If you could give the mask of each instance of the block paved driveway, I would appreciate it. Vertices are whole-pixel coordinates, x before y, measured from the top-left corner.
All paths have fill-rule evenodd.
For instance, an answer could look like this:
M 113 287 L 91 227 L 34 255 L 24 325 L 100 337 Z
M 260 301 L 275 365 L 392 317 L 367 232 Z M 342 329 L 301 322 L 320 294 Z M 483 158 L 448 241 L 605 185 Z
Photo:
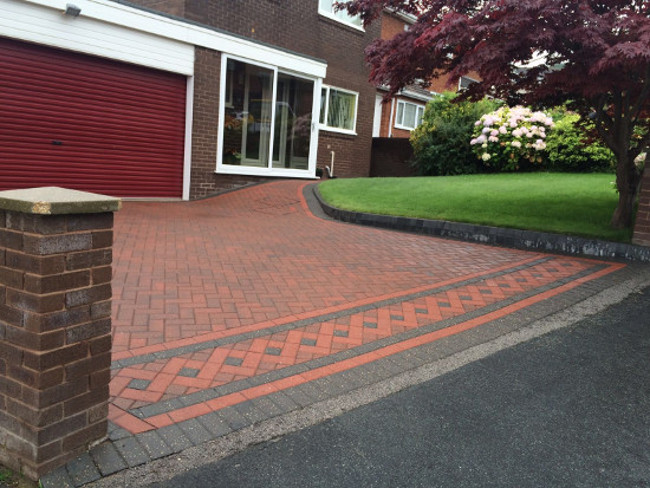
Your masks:
M 511 316 L 534 319 L 558 309 L 601 290 L 626 267 L 620 264 L 485 246 L 345 224 L 320 218 L 309 209 L 307 182 L 280 181 L 247 188 L 202 201 L 170 203 L 126 202 L 115 218 L 113 327 L 114 334 L 109 433 L 111 441 L 45 479 L 47 487 L 65 481 L 76 486 L 223 435 L 246 426 L 322 401 L 450 354 L 467 345 L 457 338 L 485 341 L 509 331 L 503 321 Z
M 114 339 L 111 420 L 133 434 L 163 427 L 341 371 L 480 325 L 621 267 L 590 260 L 553 256 L 451 241 L 332 222 L 314 216 L 302 195 L 306 183 L 282 180 L 191 203 L 128 203 L 116 214 L 114 260 Z

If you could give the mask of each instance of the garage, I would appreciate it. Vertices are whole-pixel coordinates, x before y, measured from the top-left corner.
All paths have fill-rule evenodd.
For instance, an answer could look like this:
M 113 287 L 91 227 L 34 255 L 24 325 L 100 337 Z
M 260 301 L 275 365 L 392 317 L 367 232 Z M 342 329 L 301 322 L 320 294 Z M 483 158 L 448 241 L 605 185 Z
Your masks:
M 43 186 L 58 186 L 122 197 L 167 198 L 182 198 L 184 157 L 187 78 L 183 75 L 11 39 L 0 38 L 0 181 L 1 190 Z

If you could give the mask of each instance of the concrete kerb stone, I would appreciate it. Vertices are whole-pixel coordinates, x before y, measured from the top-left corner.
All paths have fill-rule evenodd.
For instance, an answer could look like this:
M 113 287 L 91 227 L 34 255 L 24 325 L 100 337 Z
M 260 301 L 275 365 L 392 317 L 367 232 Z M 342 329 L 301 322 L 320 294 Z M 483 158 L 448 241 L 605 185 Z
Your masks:
M 439 237 L 521 249 L 590 257 L 650 262 L 650 247 L 592 239 L 542 232 L 513 229 L 507 229 L 480 225 L 434 220 L 388 216 L 349 211 L 330 206 L 322 198 L 317 185 L 311 185 L 311 191 L 325 214 L 334 219 L 350 223 L 428 235 Z

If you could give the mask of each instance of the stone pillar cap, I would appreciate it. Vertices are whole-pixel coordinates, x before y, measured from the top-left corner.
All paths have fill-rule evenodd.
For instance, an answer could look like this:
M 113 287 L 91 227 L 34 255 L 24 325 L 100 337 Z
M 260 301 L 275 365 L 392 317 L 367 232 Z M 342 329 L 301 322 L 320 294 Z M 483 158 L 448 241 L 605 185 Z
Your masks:
M 36 188 L 0 191 L 0 210 L 15 211 L 30 214 L 49 215 L 115 212 L 121 208 L 121 199 L 113 197 L 81 191 L 56 187 L 42 187 Z

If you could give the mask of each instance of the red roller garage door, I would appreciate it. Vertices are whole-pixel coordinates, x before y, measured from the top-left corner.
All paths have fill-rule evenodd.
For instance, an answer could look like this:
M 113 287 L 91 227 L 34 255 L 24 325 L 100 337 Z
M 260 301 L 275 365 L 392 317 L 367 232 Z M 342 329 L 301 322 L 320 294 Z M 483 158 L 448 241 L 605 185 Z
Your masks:
M 184 76 L 61 50 L 0 38 L 0 190 L 44 186 L 58 186 L 123 197 L 182 197 L 186 80 Z

